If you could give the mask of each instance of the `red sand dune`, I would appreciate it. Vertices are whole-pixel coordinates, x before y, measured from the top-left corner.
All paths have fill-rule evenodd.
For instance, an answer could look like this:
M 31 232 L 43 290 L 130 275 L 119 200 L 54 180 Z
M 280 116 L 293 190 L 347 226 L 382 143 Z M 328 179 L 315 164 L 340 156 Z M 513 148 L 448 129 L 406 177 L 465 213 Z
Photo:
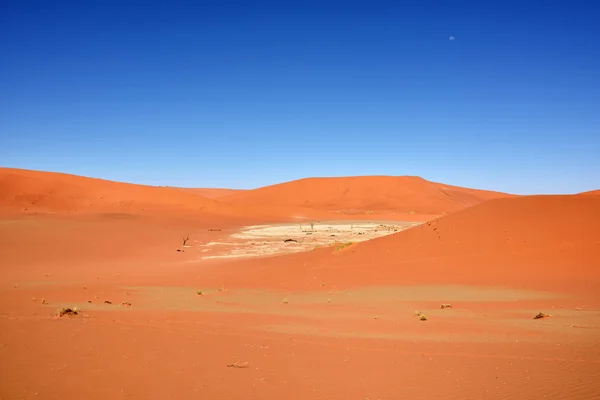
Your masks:
M 426 220 L 438 215 L 449 213 L 494 198 L 512 196 L 507 194 L 462 188 L 435 183 L 414 177 L 382 177 L 310 178 L 252 190 L 206 189 L 193 189 L 139 185 L 59 173 L 4 168 L 0 168 L 0 213 L 6 214 L 63 213 L 148 213 L 170 215 L 193 213 L 239 217 L 247 221 L 253 219 L 257 221 L 281 221 L 293 219 L 330 219 L 333 211 L 345 211 L 348 215 L 336 213 L 338 218 L 362 218 L 353 212 L 373 211 L 392 219 L 401 214 L 405 220 Z
M 177 188 L 181 191 L 192 193 L 211 199 L 217 199 L 239 192 L 243 192 L 247 190 L 241 189 L 237 189 L 215 188 Z
M 598 331 L 600 234 L 595 224 L 600 218 L 600 196 L 530 196 L 491 200 L 404 232 L 337 250 L 330 248 L 286 256 L 228 262 L 199 262 L 194 242 L 218 241 L 235 230 L 209 231 L 224 219 L 207 213 L 200 218 L 178 218 L 175 212 L 156 213 L 162 221 L 143 214 L 123 219 L 118 214 L 31 216 L 0 220 L 0 263 L 3 267 L 0 289 L 0 373 L 0 398 L 54 399 L 77 397 L 89 399 L 241 398 L 264 399 L 367 399 L 406 398 L 459 400 L 467 398 L 506 399 L 596 399 L 600 394 Z M 224 205 L 199 196 L 165 188 L 150 188 L 55 174 L 2 170 L 0 206 L 18 210 L 32 201 L 41 208 L 65 211 L 65 204 L 77 210 L 93 198 L 93 209 L 106 209 L 97 196 L 107 196 L 114 202 L 124 198 L 133 199 L 128 210 L 150 203 L 155 210 L 193 209 L 199 202 L 220 211 Z M 455 303 L 455 309 L 440 311 L 438 287 L 420 289 L 419 285 L 493 284 L 515 288 L 551 290 L 571 297 L 531 301 L 481 301 L 476 297 Z M 410 303 L 365 298 L 368 304 L 339 301 L 335 290 L 373 285 L 413 285 L 427 295 Z M 57 318 L 53 315 L 58 306 L 83 306 L 82 316 Z M 175 252 L 189 228 L 192 246 L 185 252 Z M 429 321 L 421 322 L 412 315 L 415 308 L 428 308 Z M 532 315 L 541 310 L 555 315 L 548 320 L 533 320 Z M 307 296 L 309 304 L 293 303 L 295 295 Z M 432 189 L 431 204 L 440 201 L 439 193 Z M 196 288 L 210 288 L 208 295 L 196 295 Z M 454 197 L 442 206 L 457 205 Z M 289 304 L 281 303 L 284 296 L 292 296 Z M 330 304 L 323 300 L 330 295 L 335 300 Z M 275 292 L 271 297 L 251 297 Z M 474 286 L 484 294 L 486 286 Z M 236 291 L 245 286 L 256 290 Z
M 600 189 L 596 190 L 595 190 L 579 193 L 579 195 L 593 195 L 597 196 L 600 195 Z
M 440 214 L 453 212 L 491 199 L 511 196 L 503 193 L 463 188 L 431 182 L 418 177 L 404 176 L 395 177 L 387 176 L 361 176 L 357 177 L 327 178 L 308 178 L 236 193 L 220 198 L 230 204 L 304 207 L 330 211 L 353 210 L 373 210 L 423 214 Z
M 328 213 L 317 210 L 309 210 L 286 206 L 265 207 L 261 204 L 248 206 L 227 203 L 219 199 L 230 194 L 244 192 L 239 190 L 219 189 L 192 189 L 150 186 L 118 182 L 61 173 L 5 168 L 0 168 L 0 215 L 39 214 L 87 214 L 118 213 L 152 215 L 153 217 L 174 218 L 192 214 L 201 216 L 218 222 L 215 217 L 227 218 L 228 222 L 240 225 L 263 222 L 295 220 L 298 218 L 323 219 L 328 217 Z M 415 216 L 415 218 L 428 218 L 428 216 Z
M 5 168 L 0 168 L 0 212 L 25 212 L 29 213 L 40 212 L 60 213 L 103 212 L 128 212 L 132 213 L 161 210 L 165 211 L 198 212 L 217 214 L 225 214 L 233 212 L 233 207 L 199 195 L 168 187 L 157 187 L 131 184 L 104 180 L 67 174 Z
M 291 289 L 311 288 L 317 281 L 334 282 L 338 287 L 369 285 L 438 283 L 483 284 L 511 284 L 537 287 L 546 285 L 568 289 L 568 284 L 598 285 L 600 275 L 600 231 L 595 225 L 600 219 L 600 196 L 527 196 L 492 200 L 421 225 L 406 231 L 354 245 L 341 252 L 325 249 L 299 254 L 262 260 L 250 260 L 240 263 L 234 274 L 236 284 L 244 286 L 262 284 Z

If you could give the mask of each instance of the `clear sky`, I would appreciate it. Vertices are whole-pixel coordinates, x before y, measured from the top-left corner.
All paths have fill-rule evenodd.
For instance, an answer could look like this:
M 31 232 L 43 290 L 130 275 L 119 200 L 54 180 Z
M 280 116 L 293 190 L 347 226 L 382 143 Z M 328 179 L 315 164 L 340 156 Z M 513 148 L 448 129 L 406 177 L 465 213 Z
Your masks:
M 0 166 L 64 172 L 136 183 L 177 186 L 251 188 L 310 176 L 385 175 L 414 175 L 449 184 L 517 193 L 570 193 L 600 188 L 600 1 L 506 0 L 453 1 L 420 0 L 385 2 L 278 1 L 212 2 L 92 1 L 0 1 Z

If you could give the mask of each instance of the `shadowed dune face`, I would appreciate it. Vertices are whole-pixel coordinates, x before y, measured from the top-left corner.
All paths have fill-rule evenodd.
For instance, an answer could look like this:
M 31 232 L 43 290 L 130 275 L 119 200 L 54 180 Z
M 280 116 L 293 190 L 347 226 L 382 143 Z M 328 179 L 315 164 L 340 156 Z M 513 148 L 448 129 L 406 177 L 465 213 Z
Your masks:
M 399 177 L 377 176 L 329 178 L 309 178 L 232 194 L 221 198 L 222 200 L 233 204 L 256 205 L 283 205 L 321 209 L 332 211 L 357 210 L 380 210 L 424 214 L 437 214 L 450 213 L 491 199 L 511 196 L 502 193 L 463 188 L 426 181 L 422 178 L 405 176 Z

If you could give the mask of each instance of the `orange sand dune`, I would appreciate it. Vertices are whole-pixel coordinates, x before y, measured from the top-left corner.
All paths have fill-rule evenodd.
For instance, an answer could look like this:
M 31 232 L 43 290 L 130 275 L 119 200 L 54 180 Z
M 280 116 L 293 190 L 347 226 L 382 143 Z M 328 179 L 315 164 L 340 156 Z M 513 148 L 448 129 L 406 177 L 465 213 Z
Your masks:
M 68 174 L 7 168 L 0 168 L 0 215 L 37 214 L 91 214 L 103 213 L 150 214 L 167 218 L 179 218 L 188 214 L 202 215 L 210 220 L 215 221 L 215 217 L 227 218 L 229 222 L 237 221 L 238 226 L 251 223 L 311 219 L 326 219 L 330 217 L 327 212 L 303 209 L 299 207 L 252 205 L 231 205 L 219 199 L 225 195 L 241 191 L 225 189 L 185 189 L 173 187 L 161 187 L 141 185 L 111 181 Z M 414 219 L 427 219 L 431 216 L 414 216 Z M 201 193 L 209 195 L 204 197 Z
M 198 243 L 221 242 L 241 221 L 203 213 L 200 218 L 188 218 L 176 213 L 125 216 L 118 213 L 67 216 L 23 216 L 0 219 L 0 344 L 1 398 L 63 399 L 77 396 L 88 399 L 242 398 L 263 399 L 449 399 L 594 399 L 600 396 L 599 296 L 600 235 L 593 224 L 600 219 L 600 196 L 533 196 L 491 200 L 401 233 L 337 250 L 329 248 L 279 257 L 234 261 L 201 261 Z M 35 186 L 46 181 L 34 175 L 20 182 L 3 178 L 0 184 L 11 183 L 12 193 L 45 193 L 39 187 L 55 187 L 63 202 L 67 194 L 90 194 L 88 178 L 71 177 L 60 185 Z M 80 308 L 81 315 L 58 318 L 54 312 L 66 306 Z M 134 188 L 113 193 L 133 197 L 137 190 L 150 194 L 157 188 Z M 192 238 L 185 252 L 177 251 L 186 232 Z M 547 297 L 530 299 L 534 289 L 551 291 Z M 424 311 L 429 318 L 425 323 L 414 316 L 414 310 Z M 539 310 L 552 314 L 552 318 L 533 320 Z M 39 200 L 58 209 L 51 195 Z M 102 181 L 97 187 L 126 185 Z M 453 303 L 453 308 L 441 310 L 440 303 Z M 500 295 L 489 295 L 491 283 Z M 12 204 L 3 196 L 1 205 Z
M 579 193 L 579 195 L 600 195 L 600 189 L 596 190 L 595 190 Z
M 211 199 L 218 199 L 230 195 L 234 193 L 243 192 L 247 190 L 241 189 L 236 189 L 214 188 L 177 188 L 180 190 L 187 192 L 192 193 Z
M 229 277 L 236 285 L 249 286 L 258 284 L 291 289 L 317 288 L 319 282 L 328 282 L 339 287 L 347 286 L 439 283 L 470 284 L 507 284 L 537 287 L 546 285 L 565 288 L 569 285 L 596 285 L 600 283 L 600 232 L 594 224 L 600 220 L 600 196 L 529 196 L 492 200 L 438 219 L 406 231 L 354 245 L 342 251 L 319 249 L 311 252 L 259 260 L 242 261 Z
M 40 212 L 60 213 L 101 212 L 137 212 L 165 210 L 188 212 L 206 212 L 216 214 L 224 214 L 233 212 L 233 207 L 199 195 L 167 187 L 158 187 L 130 184 L 66 174 L 6 168 L 0 168 L 0 212 L 25 212 L 29 213 Z
M 395 177 L 387 176 L 362 176 L 358 177 L 326 178 L 308 178 L 236 193 L 221 198 L 221 200 L 238 205 L 263 205 L 304 207 L 331 211 L 354 210 L 391 211 L 402 213 L 437 214 L 450 213 L 491 199 L 510 196 L 503 193 L 470 189 L 436 183 L 418 177 L 404 176 Z

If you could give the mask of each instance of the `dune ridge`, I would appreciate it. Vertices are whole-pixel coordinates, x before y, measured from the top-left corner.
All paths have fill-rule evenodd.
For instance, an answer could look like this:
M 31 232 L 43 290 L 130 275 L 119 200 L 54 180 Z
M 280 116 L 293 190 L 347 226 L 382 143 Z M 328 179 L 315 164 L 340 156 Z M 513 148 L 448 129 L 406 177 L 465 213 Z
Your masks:
M 249 190 L 187 188 L 150 186 L 111 181 L 68 174 L 7 168 L 0 168 L 0 211 L 6 213 L 73 213 L 118 212 L 136 213 L 153 212 L 190 212 L 220 215 L 241 215 L 267 218 L 271 215 L 280 218 L 294 214 L 303 214 L 302 210 L 313 216 L 309 211 L 326 212 L 371 212 L 435 215 L 447 214 L 491 199 L 512 196 L 503 193 L 464 188 L 436 183 L 417 177 L 400 177 L 378 176 L 335 178 L 310 178 Z
M 408 176 L 357 176 L 355 177 L 327 178 L 307 178 L 236 193 L 221 197 L 222 201 L 238 205 L 281 205 L 319 209 L 331 211 L 356 210 L 381 210 L 407 213 L 430 214 L 439 214 L 450 213 L 491 199 L 503 197 L 512 197 L 513 195 L 497 192 L 465 188 L 428 181 L 420 177 Z
M 235 207 L 195 194 L 168 187 L 148 186 L 118 182 L 61 173 L 5 168 L 0 168 L 0 210 L 7 212 L 35 212 L 66 213 L 105 212 L 124 212 L 137 213 L 147 211 L 161 211 L 200 212 L 218 214 L 232 213 Z
M 243 189 L 238 189 L 216 188 L 177 188 L 182 191 L 199 195 L 206 198 L 213 199 L 217 199 L 239 192 L 243 192 L 247 190 Z
M 579 195 L 590 196 L 599 196 L 600 194 L 600 189 L 596 190 L 593 190 L 579 193 Z

